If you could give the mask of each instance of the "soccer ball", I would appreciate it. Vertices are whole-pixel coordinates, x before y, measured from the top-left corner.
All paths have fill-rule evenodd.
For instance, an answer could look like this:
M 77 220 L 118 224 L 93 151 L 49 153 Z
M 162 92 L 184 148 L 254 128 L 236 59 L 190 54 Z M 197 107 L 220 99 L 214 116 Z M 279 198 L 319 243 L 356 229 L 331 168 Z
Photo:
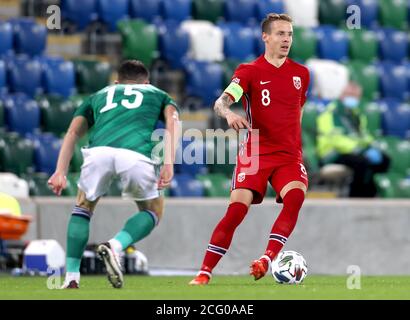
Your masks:
M 283 284 L 283 283 L 290 284 L 299 284 L 303 281 L 306 276 L 308 271 L 306 261 L 302 255 L 294 251 L 283 251 L 278 254 L 276 260 L 272 261 L 271 268 L 272 275 L 276 282 Z

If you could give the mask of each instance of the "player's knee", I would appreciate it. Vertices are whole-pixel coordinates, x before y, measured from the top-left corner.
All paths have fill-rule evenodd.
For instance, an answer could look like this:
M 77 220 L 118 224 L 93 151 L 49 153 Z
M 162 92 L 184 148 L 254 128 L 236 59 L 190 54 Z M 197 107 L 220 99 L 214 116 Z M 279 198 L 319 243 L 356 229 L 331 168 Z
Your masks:
M 299 188 L 295 188 L 288 190 L 283 198 L 283 202 L 285 207 L 291 207 L 297 210 L 301 208 L 305 198 L 305 192 L 303 189 Z

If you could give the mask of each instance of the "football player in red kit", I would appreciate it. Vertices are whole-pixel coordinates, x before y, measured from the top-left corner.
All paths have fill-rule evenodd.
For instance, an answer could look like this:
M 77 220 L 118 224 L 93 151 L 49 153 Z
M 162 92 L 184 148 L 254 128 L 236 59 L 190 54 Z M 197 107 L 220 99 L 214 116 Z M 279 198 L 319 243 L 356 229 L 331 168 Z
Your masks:
M 308 185 L 307 173 L 303 163 L 302 155 L 301 128 L 302 108 L 305 102 L 309 81 L 309 72 L 306 67 L 293 61 L 287 57 L 292 44 L 292 19 L 288 15 L 271 13 L 262 22 L 262 38 L 265 44 L 265 53 L 252 62 L 239 65 L 234 74 L 231 83 L 215 103 L 214 109 L 218 115 L 226 119 L 229 126 L 236 130 L 248 128 L 247 140 L 237 159 L 237 164 L 233 174 L 232 188 L 229 205 L 226 213 L 214 229 L 199 273 L 189 284 L 194 285 L 205 285 L 210 281 L 213 269 L 229 248 L 235 230 L 245 217 L 251 204 L 262 203 L 269 182 L 277 193 L 277 202 L 283 203 L 283 208 L 272 227 L 265 253 L 258 259 L 253 261 L 250 267 L 250 273 L 256 281 L 265 275 L 271 262 L 281 250 L 296 225 L 299 211 L 303 203 Z M 230 110 L 230 106 L 241 99 L 246 113 L 246 119 Z M 250 151 L 251 163 L 256 158 L 258 165 L 256 172 L 251 172 L 242 159 L 244 154 L 248 156 Z M 252 152 L 256 144 L 258 153 Z

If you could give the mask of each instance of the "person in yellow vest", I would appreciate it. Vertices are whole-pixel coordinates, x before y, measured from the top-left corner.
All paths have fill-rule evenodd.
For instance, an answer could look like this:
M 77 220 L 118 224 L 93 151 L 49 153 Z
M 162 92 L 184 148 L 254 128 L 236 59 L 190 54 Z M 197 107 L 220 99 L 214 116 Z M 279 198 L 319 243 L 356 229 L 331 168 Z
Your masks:
M 350 186 L 349 193 L 349 197 L 375 197 L 377 194 L 377 189 L 373 177 L 375 173 L 384 172 L 388 170 L 390 164 L 390 160 L 387 155 L 373 145 L 374 139 L 369 133 L 367 127 L 367 120 L 365 116 L 360 113 L 359 107 L 362 94 L 362 90 L 360 86 L 353 82 L 349 82 L 343 91 L 339 99 L 332 102 L 327 106 L 325 111 L 320 114 L 317 119 L 317 152 L 322 165 L 331 163 L 344 164 L 353 170 L 353 178 Z

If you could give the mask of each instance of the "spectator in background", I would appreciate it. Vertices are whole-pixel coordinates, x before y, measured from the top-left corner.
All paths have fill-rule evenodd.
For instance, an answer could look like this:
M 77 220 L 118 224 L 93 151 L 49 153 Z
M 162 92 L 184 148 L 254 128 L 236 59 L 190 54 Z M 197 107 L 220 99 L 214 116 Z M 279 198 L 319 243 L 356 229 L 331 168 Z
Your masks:
M 324 112 L 320 114 L 317 120 L 317 128 L 318 132 L 317 143 L 318 154 L 322 165 L 331 163 L 342 164 L 347 166 L 353 170 L 353 178 L 350 186 L 349 197 L 375 197 L 377 192 L 376 186 L 373 178 L 375 173 L 387 172 L 391 159 L 373 144 L 374 139 L 369 133 L 367 129 L 367 120 L 365 116 L 360 113 L 359 107 L 362 94 L 362 90 L 360 86 L 353 82 L 349 82 L 343 91 L 339 99 L 330 103 Z

